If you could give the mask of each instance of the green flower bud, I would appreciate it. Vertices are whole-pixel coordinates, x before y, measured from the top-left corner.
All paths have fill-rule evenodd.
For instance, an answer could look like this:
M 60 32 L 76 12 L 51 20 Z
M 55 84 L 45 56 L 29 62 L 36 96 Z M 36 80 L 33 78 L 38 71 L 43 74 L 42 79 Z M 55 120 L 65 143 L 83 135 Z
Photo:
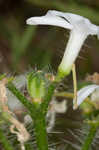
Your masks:
M 27 81 L 28 79 L 27 83 L 27 87 L 29 94 L 33 99 L 33 102 L 41 103 L 42 99 L 45 95 L 46 89 L 45 84 L 47 83 L 45 81 L 43 72 L 39 71 L 37 72 L 32 72 L 28 74 Z

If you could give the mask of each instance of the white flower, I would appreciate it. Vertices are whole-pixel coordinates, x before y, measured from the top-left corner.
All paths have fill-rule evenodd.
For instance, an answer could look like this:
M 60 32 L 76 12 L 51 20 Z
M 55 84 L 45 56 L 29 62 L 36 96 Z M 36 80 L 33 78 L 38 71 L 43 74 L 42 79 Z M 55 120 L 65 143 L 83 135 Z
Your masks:
M 77 106 L 78 106 L 90 95 L 94 92 L 96 92 L 94 91 L 98 89 L 99 90 L 99 85 L 93 84 L 91 85 L 85 86 L 84 88 L 80 89 L 77 93 Z M 75 101 L 74 99 L 73 102 Z M 98 91 L 98 92 L 99 92 L 99 91 Z
M 64 20 L 65 19 L 57 15 L 54 15 L 56 14 L 52 12 L 54 11 L 48 11 L 46 15 L 44 16 L 36 17 L 32 17 L 28 19 L 27 19 L 26 23 L 30 25 L 50 25 L 62 27 L 68 29 L 72 29 L 72 25 L 70 25 L 70 23 L 68 21 Z
M 51 25 L 58 26 L 71 30 L 70 33 L 70 37 L 68 42 L 67 45 L 62 61 L 59 67 L 59 75 L 62 77 L 64 77 L 64 75 L 68 75 L 70 73 L 72 66 L 76 59 L 83 44 L 88 35 L 97 35 L 99 38 L 99 27 L 93 24 L 86 18 L 79 15 L 77 15 L 70 13 L 65 13 L 58 11 L 51 10 L 53 11 L 48 11 L 46 15 L 45 16 L 37 17 L 33 17 L 27 20 L 27 24 L 34 25 Z

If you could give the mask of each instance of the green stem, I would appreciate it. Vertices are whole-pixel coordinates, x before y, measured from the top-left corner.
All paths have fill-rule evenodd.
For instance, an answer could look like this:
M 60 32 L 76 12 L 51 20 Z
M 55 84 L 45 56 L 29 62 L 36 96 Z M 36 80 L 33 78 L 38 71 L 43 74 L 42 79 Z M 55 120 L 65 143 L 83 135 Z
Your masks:
M 1 128 L 0 129 L 0 141 L 3 146 L 5 150 L 14 150 L 12 146 L 9 142 L 5 135 L 4 134 Z
M 20 101 L 20 102 L 24 104 L 28 110 L 34 122 L 34 126 L 36 138 L 38 149 L 39 150 L 48 150 L 48 143 L 46 129 L 46 122 L 45 120 L 46 118 L 42 111 L 41 107 L 36 107 L 36 105 L 33 105 L 33 104 L 28 101 L 30 100 L 28 100 L 22 95 L 20 91 L 18 91 L 16 87 L 11 83 L 8 84 L 8 88 Z
M 42 101 L 41 107 L 43 114 L 46 115 L 48 107 L 54 93 L 54 91 L 56 87 L 57 83 L 55 82 L 54 82 L 49 86 L 48 91 L 45 97 L 43 103 Z
M 95 136 L 97 128 L 97 125 L 91 125 L 91 128 L 90 126 L 89 132 L 86 138 L 81 150 L 89 150 L 91 146 L 93 140 Z
M 59 93 L 55 93 L 54 96 L 60 97 L 64 97 L 68 98 L 73 99 L 74 95 L 73 93 L 67 92 L 57 92 Z
M 27 108 L 30 113 L 31 113 L 32 117 L 35 116 L 35 110 L 36 112 L 35 107 L 36 106 L 32 103 L 30 103 L 30 102 L 27 98 L 23 96 L 21 92 L 15 87 L 13 83 L 8 83 L 7 88 L 8 86 L 8 88 L 18 99 L 18 101 L 19 99 L 21 103 Z
M 54 93 L 54 91 L 56 87 L 58 82 L 54 82 L 49 86 L 48 91 L 44 99 L 44 100 L 40 106 L 41 107 L 38 107 L 35 105 L 31 103 L 22 95 L 20 91 L 17 90 L 15 86 L 11 83 L 8 84 L 8 89 L 23 103 L 27 108 L 30 113 L 31 116 L 34 122 L 34 126 L 36 138 L 38 150 L 48 150 L 48 141 L 46 129 L 46 115 L 48 107 Z
M 46 129 L 46 120 L 44 119 L 46 119 L 44 115 L 43 115 L 41 111 L 41 113 L 39 112 L 37 116 L 34 120 L 34 124 L 35 132 L 36 140 L 38 148 L 38 150 L 48 150 L 48 139 Z

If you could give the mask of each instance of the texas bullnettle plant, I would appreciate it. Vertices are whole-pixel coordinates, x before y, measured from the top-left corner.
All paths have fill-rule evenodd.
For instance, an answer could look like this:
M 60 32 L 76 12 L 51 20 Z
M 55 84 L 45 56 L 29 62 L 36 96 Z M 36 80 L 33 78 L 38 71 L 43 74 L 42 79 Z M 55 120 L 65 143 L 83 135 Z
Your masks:
M 12 134 L 16 134 L 17 140 L 19 141 L 22 150 L 30 150 L 30 147 L 25 148 L 25 144 L 31 137 L 31 136 L 25 127 L 19 120 L 15 119 L 15 112 L 23 110 L 27 110 L 28 115 L 25 119 L 26 123 L 32 122 L 32 128 L 34 129 L 34 133 L 36 141 L 36 150 L 50 150 L 49 146 L 48 137 L 48 132 L 51 132 L 55 124 L 56 113 L 63 113 L 67 111 L 66 99 L 60 103 L 56 102 L 55 95 L 58 96 L 57 91 L 57 87 L 63 79 L 65 77 L 70 74 L 71 71 L 77 57 L 85 41 L 89 35 L 95 35 L 99 37 L 99 27 L 93 24 L 86 18 L 76 14 L 59 12 L 61 11 L 49 10 L 45 16 L 34 17 L 27 19 L 26 23 L 29 25 L 49 25 L 58 26 L 70 30 L 70 35 L 62 60 L 59 65 L 57 70 L 57 74 L 55 75 L 41 71 L 32 71 L 26 74 L 15 79 L 10 79 L 4 76 L 3 79 L 1 77 L 0 86 L 1 87 L 0 94 L 1 96 L 0 105 L 2 113 L 2 117 L 10 123 L 10 130 Z M 93 117 L 87 118 L 87 123 L 89 126 L 88 132 L 81 148 L 83 150 L 89 150 L 96 133 L 96 131 L 99 125 L 98 116 L 99 113 Z M 95 89 L 99 89 L 99 85 L 88 85 L 80 90 L 77 94 L 77 106 L 79 106 L 89 95 L 95 91 Z M 1 141 L 5 149 L 6 150 L 14 150 L 14 148 L 3 135 L 2 129 L 0 135 L 4 138 Z M 27 89 L 27 93 L 25 96 L 21 91 L 23 87 Z M 65 93 L 65 96 L 69 97 L 71 95 Z M 2 89 L 4 89 L 5 93 L 2 93 Z M 83 109 L 84 113 L 84 107 L 80 107 Z M 6 148 L 6 142 L 8 146 Z M 73 99 L 73 96 L 70 97 Z

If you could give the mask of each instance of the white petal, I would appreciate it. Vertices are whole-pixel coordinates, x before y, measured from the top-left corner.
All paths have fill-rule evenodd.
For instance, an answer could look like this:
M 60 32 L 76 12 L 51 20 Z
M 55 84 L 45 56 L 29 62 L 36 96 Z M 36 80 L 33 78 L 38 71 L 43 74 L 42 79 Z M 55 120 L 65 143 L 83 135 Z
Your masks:
M 95 24 L 90 24 L 90 35 L 97 35 L 97 36 L 99 40 L 99 26 L 93 25 Z
M 87 34 L 86 32 L 82 32 L 81 30 L 81 32 L 78 30 L 79 31 L 73 30 L 70 32 L 70 37 L 68 42 L 66 48 L 63 58 L 59 67 L 60 72 L 63 72 L 67 74 L 71 71 L 72 66 L 76 59 L 85 40 L 87 38 Z
M 48 11 L 49 13 L 57 16 L 65 18 L 69 23 L 73 25 L 78 24 L 78 22 L 83 21 L 85 21 L 86 19 L 87 24 L 91 22 L 86 18 L 82 16 L 76 14 L 63 12 L 54 10 L 50 11 Z
M 63 17 L 69 21 L 67 22 L 70 22 L 72 24 L 76 23 L 80 20 L 84 19 L 84 17 L 82 16 L 70 13 L 60 12 L 62 11 L 51 10 L 53 11 L 48 11 L 51 13 L 57 16 Z
M 90 20 L 82 16 L 73 14 L 71 13 L 65 13 L 65 18 L 67 18 L 69 22 L 73 25 L 75 25 L 73 26 L 77 28 L 75 29 L 79 28 L 77 29 L 81 28 L 79 29 L 83 31 L 81 32 L 87 32 L 88 35 L 97 35 L 99 39 L 99 26 L 97 26 L 93 24 L 92 24 Z
M 63 17 L 67 20 L 69 20 L 67 21 L 75 27 L 73 28 L 77 27 L 75 28 L 79 27 L 77 28 L 82 28 L 82 31 L 84 28 L 85 32 L 88 32 L 88 34 L 95 35 L 97 35 L 99 39 L 99 26 L 97 26 L 91 23 L 90 20 L 82 16 L 70 13 L 65 13 L 58 11 L 52 10 L 54 11 L 49 11 L 50 14 L 53 14 L 57 16 Z
M 90 94 L 94 92 L 95 89 L 99 88 L 99 85 L 92 84 L 94 85 L 89 85 L 85 87 L 78 91 L 77 96 L 77 105 L 79 106 Z M 73 101 L 74 101 L 74 100 L 73 99 Z
M 55 14 L 50 13 L 50 11 L 48 11 L 48 12 L 45 16 L 37 17 L 32 17 L 28 19 L 27 19 L 26 23 L 30 25 L 50 25 L 62 27 L 68 29 L 72 29 L 72 25 L 67 22 L 67 21 L 62 18 L 58 16 L 53 15 Z

